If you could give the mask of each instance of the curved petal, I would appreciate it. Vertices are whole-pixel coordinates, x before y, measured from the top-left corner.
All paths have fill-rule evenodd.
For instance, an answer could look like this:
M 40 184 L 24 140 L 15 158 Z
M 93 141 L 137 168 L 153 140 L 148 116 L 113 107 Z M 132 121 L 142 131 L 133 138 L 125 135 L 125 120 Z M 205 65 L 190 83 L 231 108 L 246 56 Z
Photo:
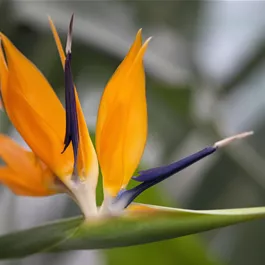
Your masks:
M 107 85 L 101 100 L 98 117 L 96 136 L 96 145 L 100 164 L 102 171 L 104 189 L 112 196 L 116 196 L 120 189 L 126 186 L 139 163 L 145 146 L 147 134 L 147 112 L 145 90 L 145 78 L 143 62 L 143 57 L 148 45 L 149 39 L 141 47 L 141 30 L 137 35 L 134 43 L 128 54 Z
M 48 167 L 31 152 L 24 149 L 8 137 L 0 134 L 0 155 L 1 159 L 5 162 L 5 166 L 0 167 L 0 182 L 9 187 L 14 193 L 18 195 L 33 196 L 46 196 L 54 194 L 60 191 L 55 188 L 56 178 L 52 172 L 48 169 Z
M 2 91 L 6 89 L 7 83 L 8 74 L 8 70 L 6 62 L 4 56 L 1 44 L 1 40 L 0 42 L 0 98 L 1 100 L 0 105 L 0 109 L 2 109 L 4 104 L 3 105 L 2 98 Z
M 98 163 L 96 153 L 92 142 L 89 133 L 84 115 L 81 106 L 76 89 L 74 86 L 75 93 L 77 114 L 78 122 L 79 140 L 78 155 L 77 163 L 78 171 L 80 177 L 86 178 L 90 176 L 94 176 L 94 187 L 97 183 L 98 171 Z M 64 68 L 66 58 L 61 42 L 54 24 L 49 16 L 49 21 L 50 25 L 57 47 L 63 68 Z
M 119 93 L 121 88 L 120 84 L 124 81 L 125 73 L 128 73 L 142 45 L 142 35 L 141 37 L 142 30 L 140 29 L 137 33 L 135 40 L 128 53 L 111 78 L 108 83 L 105 89 L 101 99 L 99 108 L 98 112 L 98 116 L 96 130 L 96 142 L 97 154 L 100 158 L 100 146 L 102 130 L 107 117 L 109 113 L 112 109 L 112 105 L 115 100 L 117 93 Z
M 2 90 L 2 95 L 6 111 L 13 124 L 30 147 L 35 154 L 57 175 L 62 178 L 71 174 L 73 169 L 73 151 L 69 149 L 63 154 L 61 154 L 63 147 L 65 128 L 65 113 L 64 109 L 56 95 L 47 81 L 35 66 L 21 53 L 15 47 L 4 34 L 0 33 L 7 59 L 8 67 L 8 78 L 6 88 Z M 0 75 L 5 76 L 3 69 L 1 69 Z

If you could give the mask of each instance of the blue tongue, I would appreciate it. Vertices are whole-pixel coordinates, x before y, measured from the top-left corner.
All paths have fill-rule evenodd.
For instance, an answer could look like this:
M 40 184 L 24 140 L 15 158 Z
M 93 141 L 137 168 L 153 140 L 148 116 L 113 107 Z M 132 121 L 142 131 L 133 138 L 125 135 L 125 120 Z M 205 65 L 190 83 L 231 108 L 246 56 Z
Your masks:
M 143 171 L 141 171 L 139 176 L 133 177 L 133 179 L 142 183 L 135 187 L 130 190 L 124 190 L 119 193 L 117 200 L 121 200 L 122 199 L 126 201 L 125 208 L 139 195 L 144 191 L 149 188 L 166 179 L 176 173 L 182 170 L 196 162 L 213 153 L 218 149 L 215 147 L 206 147 L 200 151 L 178 161 L 166 166 L 163 166 Z
M 66 119 L 66 130 L 64 142 L 64 148 L 62 154 L 72 142 L 74 157 L 74 173 L 76 173 L 77 160 L 79 140 L 78 119 L 77 115 L 76 106 L 76 100 L 73 80 L 71 68 L 71 58 L 72 56 L 71 51 L 72 35 L 73 19 L 73 15 L 70 22 L 69 29 L 66 47 L 66 57 L 64 70 L 65 86 L 65 97 Z
M 154 168 L 142 171 L 140 171 L 138 176 L 133 177 L 133 179 L 139 182 L 151 181 L 159 177 L 160 178 L 167 177 L 172 175 L 182 170 L 196 162 L 209 155 L 216 151 L 216 147 L 207 147 L 202 150 L 180 160 L 168 165 Z

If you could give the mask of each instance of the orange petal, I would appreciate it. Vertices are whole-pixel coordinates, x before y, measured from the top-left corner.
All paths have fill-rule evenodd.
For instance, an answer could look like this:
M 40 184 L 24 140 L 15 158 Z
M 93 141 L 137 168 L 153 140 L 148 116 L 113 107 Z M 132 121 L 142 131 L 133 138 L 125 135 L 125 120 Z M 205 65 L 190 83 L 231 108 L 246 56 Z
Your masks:
M 55 188 L 55 177 L 54 175 L 43 162 L 38 159 L 33 153 L 24 149 L 8 137 L 0 134 L 0 155 L 1 159 L 5 162 L 5 166 L 0 167 L 0 182 L 9 187 L 14 193 L 18 195 L 33 196 L 46 196 L 54 194 L 58 192 Z
M 63 155 L 61 153 L 63 145 L 65 130 L 65 111 L 58 98 L 45 78 L 33 64 L 21 53 L 15 47 L 4 34 L 0 33 L 0 37 L 2 40 L 6 54 L 8 65 L 8 77 L 6 86 L 1 91 L 6 111 L 13 124 L 30 147 L 35 154 L 57 175 L 61 177 L 71 174 L 73 167 L 73 154 L 71 149 L 67 150 Z M 3 59 L 2 61 L 0 71 L 1 78 L 6 75 L 3 65 Z
M 117 195 L 120 189 L 126 186 L 139 163 L 145 146 L 147 134 L 147 112 L 145 92 L 145 78 L 143 62 L 143 57 L 148 45 L 149 39 L 140 47 L 141 43 L 140 30 L 133 45 L 125 59 L 107 85 L 100 103 L 96 134 L 96 145 L 103 176 L 103 184 L 108 193 L 113 196 Z
M 84 115 L 81 106 L 75 86 L 76 105 L 78 118 L 79 134 L 79 139 L 78 158 L 77 163 L 79 176 L 85 178 L 89 176 L 96 176 L 98 175 L 98 163 L 96 153 L 93 144 L 89 135 L 89 133 Z M 57 31 L 53 22 L 49 16 L 49 21 L 50 25 L 56 44 L 60 57 L 63 68 L 64 66 L 66 57 L 59 37 Z M 96 185 L 97 176 L 94 184 Z
M 112 108 L 113 101 L 115 100 L 117 93 L 119 93 L 121 88 L 117 83 L 120 84 L 124 81 L 126 72 L 127 74 L 142 45 L 142 35 L 141 37 L 142 30 L 140 29 L 137 33 L 135 40 L 128 53 L 111 78 L 108 83 L 105 89 L 101 99 L 99 108 L 98 115 L 96 130 L 96 145 L 98 157 L 100 157 L 100 148 L 99 148 L 101 140 L 101 132 L 107 117 Z

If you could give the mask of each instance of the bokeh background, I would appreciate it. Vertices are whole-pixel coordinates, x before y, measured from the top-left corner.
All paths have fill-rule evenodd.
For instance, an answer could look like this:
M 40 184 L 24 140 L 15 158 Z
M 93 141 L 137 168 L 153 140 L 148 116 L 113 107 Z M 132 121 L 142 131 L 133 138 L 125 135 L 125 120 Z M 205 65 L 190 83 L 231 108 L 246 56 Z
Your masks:
M 22 1 L 0 0 L 0 30 L 4 32 L 26 56 L 32 60 L 45 75 L 63 101 L 63 74 L 57 52 L 47 20 L 47 14 L 52 17 L 64 41 L 71 13 L 75 13 L 73 60 L 73 72 L 90 131 L 94 132 L 98 105 L 104 86 L 126 53 L 138 29 L 143 28 L 144 37 L 153 36 L 145 60 L 147 80 L 147 96 L 149 116 L 149 129 L 148 142 L 141 166 L 145 169 L 174 161 L 232 134 L 252 129 L 256 132 L 253 137 L 230 146 L 194 165 L 147 192 L 138 199 L 142 202 L 194 209 L 207 209 L 261 206 L 265 206 L 265 74 L 265 1 L 259 1 L 59 1 Z M 0 262 L 1 265 L 48 264 L 80 265 L 87 264 L 95 265 L 144 264 L 219 265 L 223 264 L 244 265 L 263 265 L 265 258 L 265 221 L 258 221 L 187 237 L 147 245 L 109 250 L 71 252 L 60 254 L 39 254 L 20 260 Z M 3 234 L 11 231 L 34 226 L 46 221 L 78 214 L 80 210 L 66 197 L 61 195 L 49 198 L 34 199 L 17 197 L 0 185 L 0 233 Z M 25 145 L 8 120 L 3 111 L 0 115 L 0 130 Z

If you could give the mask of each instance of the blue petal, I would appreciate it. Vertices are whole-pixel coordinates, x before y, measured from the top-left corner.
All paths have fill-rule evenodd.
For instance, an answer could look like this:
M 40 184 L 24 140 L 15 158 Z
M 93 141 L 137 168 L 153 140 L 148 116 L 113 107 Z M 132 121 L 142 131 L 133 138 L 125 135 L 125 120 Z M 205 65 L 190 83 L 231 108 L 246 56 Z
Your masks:
M 136 180 L 143 182 L 139 185 L 131 189 L 132 190 L 122 191 L 119 195 L 118 201 L 122 199 L 126 202 L 125 208 L 139 195 L 144 191 L 169 177 L 178 172 L 207 156 L 215 152 L 218 149 L 215 147 L 206 147 L 200 151 L 178 161 L 169 165 L 155 168 L 143 171 L 141 171 L 139 176 L 133 178 Z
M 213 147 L 206 147 L 206 148 L 198 152 L 180 160 L 169 165 L 154 168 L 142 171 L 140 171 L 138 176 L 133 177 L 133 179 L 140 182 L 151 181 L 159 177 L 169 176 L 174 174 L 182 170 L 192 164 L 196 162 L 204 157 L 209 155 L 214 152 L 217 149 Z

